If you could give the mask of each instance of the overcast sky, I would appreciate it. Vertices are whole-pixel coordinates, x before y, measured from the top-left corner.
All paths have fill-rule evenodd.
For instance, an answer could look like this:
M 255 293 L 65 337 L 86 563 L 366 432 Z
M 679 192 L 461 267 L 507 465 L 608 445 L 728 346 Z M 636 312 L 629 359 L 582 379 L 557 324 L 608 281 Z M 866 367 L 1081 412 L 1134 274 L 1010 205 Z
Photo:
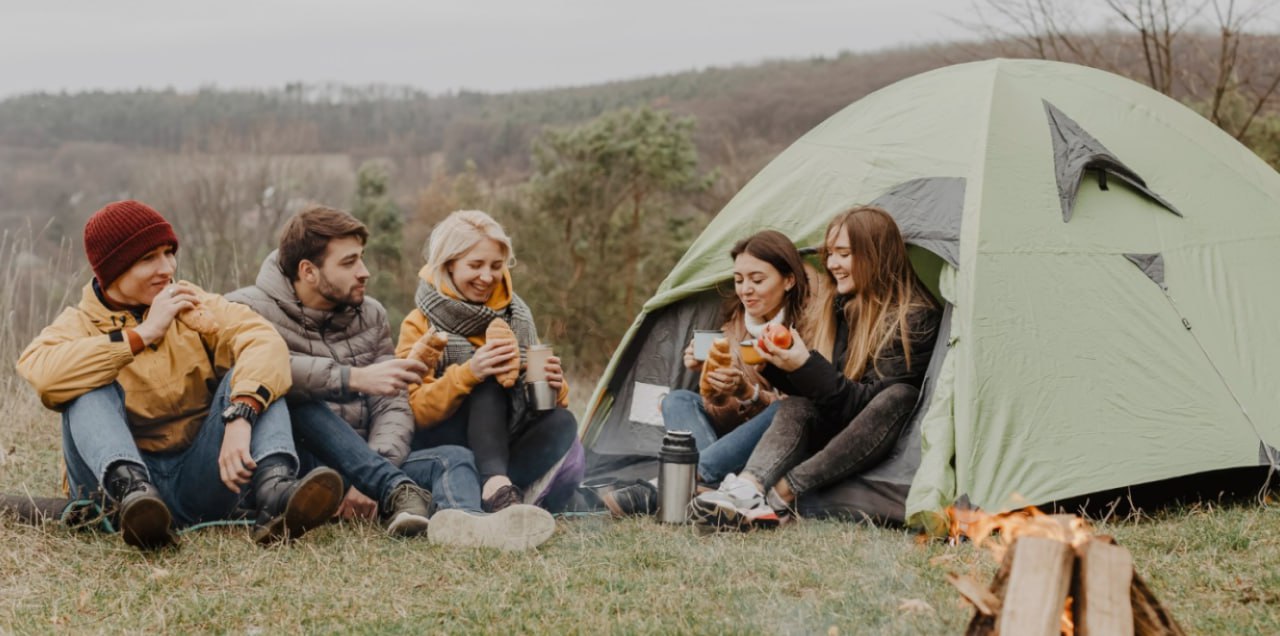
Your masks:
M 366 0 L 342 2 L 327 0 L 0 0 L 0 97 L 35 91 L 174 87 L 182 91 L 213 84 L 223 87 L 278 87 L 290 81 L 409 85 L 436 92 L 465 88 L 488 91 L 584 84 L 773 58 L 794 58 L 972 37 L 955 19 L 967 15 L 970 0 L 651 0 L 624 2 L 609 0 Z

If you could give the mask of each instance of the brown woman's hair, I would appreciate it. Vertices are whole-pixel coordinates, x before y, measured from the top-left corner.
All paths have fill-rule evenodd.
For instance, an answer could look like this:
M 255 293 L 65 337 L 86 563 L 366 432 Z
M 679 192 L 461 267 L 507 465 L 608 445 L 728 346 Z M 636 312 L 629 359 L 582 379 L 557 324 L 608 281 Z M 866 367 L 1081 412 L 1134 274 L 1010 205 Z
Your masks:
M 910 367 L 910 339 L 909 316 L 916 310 L 936 306 L 934 299 L 912 269 L 903 238 L 893 218 L 880 207 L 860 205 L 838 214 L 827 227 L 820 253 L 825 266 L 838 232 L 846 233 L 851 250 L 854 294 L 837 308 L 837 291 L 834 277 L 828 270 L 821 296 L 811 307 L 810 323 L 814 330 L 814 347 L 819 352 L 831 360 L 836 338 L 835 311 L 843 309 L 849 330 L 844 376 L 857 381 L 869 368 L 874 368 L 884 348 L 896 338 L 901 340 Z
M 802 258 L 792 241 L 783 234 L 775 230 L 765 230 L 738 241 L 730 251 L 730 257 L 735 260 L 740 255 L 745 253 L 770 264 L 775 269 L 785 278 L 789 275 L 795 279 L 791 289 L 785 292 L 783 303 L 788 325 L 793 326 L 801 333 L 802 338 L 807 337 L 806 324 L 806 306 L 809 299 L 809 283 Z M 742 318 L 744 308 L 736 296 L 728 299 L 725 304 L 725 323 L 732 323 Z
M 362 244 L 367 242 L 369 234 L 366 226 L 347 212 L 319 205 L 314 205 L 300 211 L 290 218 L 281 232 L 277 258 L 282 271 L 291 281 L 297 281 L 299 264 L 304 260 L 310 261 L 318 267 L 322 265 L 329 241 L 334 238 L 354 236 L 359 238 Z

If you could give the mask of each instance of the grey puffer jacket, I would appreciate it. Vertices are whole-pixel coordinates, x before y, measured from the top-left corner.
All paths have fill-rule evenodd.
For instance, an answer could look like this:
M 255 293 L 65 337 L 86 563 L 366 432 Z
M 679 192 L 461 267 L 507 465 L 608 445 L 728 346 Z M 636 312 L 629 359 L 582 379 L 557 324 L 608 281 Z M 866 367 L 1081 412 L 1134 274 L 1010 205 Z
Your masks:
M 277 252 L 273 251 L 262 264 L 254 286 L 242 288 L 224 296 L 229 300 L 247 305 L 274 325 L 289 347 L 293 385 L 286 397 L 290 400 L 323 400 L 364 438 L 372 449 L 398 466 L 408 455 L 414 428 L 414 419 L 405 394 L 392 397 L 370 396 L 351 391 L 348 383 L 352 367 L 362 367 L 394 358 L 394 347 L 384 306 L 367 296 L 360 307 L 341 307 L 334 311 L 323 311 L 304 307 L 278 264 Z

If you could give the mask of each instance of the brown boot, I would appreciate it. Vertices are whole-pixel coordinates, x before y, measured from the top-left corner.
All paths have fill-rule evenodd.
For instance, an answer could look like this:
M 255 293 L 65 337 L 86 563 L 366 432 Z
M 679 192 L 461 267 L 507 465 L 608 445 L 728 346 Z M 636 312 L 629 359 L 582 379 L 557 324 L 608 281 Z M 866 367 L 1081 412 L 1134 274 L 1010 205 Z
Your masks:
M 116 520 L 121 536 L 126 544 L 142 550 L 153 550 L 177 545 L 178 537 L 172 530 L 172 515 L 142 466 L 128 462 L 119 462 L 107 473 L 105 489 L 109 497 L 116 505 Z
M 295 540 L 309 530 L 327 522 L 339 508 L 344 494 L 344 486 L 340 475 L 330 468 L 322 467 L 314 469 L 301 479 L 297 478 L 288 458 L 272 456 L 261 461 L 253 476 L 252 490 L 258 513 L 252 532 L 253 541 L 265 546 L 279 541 Z

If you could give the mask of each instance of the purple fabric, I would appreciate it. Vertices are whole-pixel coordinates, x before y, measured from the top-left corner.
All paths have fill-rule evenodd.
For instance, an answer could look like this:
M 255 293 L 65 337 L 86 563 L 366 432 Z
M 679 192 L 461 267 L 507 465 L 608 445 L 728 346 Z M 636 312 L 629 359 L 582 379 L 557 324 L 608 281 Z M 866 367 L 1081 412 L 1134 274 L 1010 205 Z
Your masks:
M 534 503 L 541 506 L 546 500 L 563 500 L 573 493 L 583 480 L 585 473 L 585 455 L 584 450 L 579 440 L 575 439 L 562 462 L 555 469 L 555 474 L 537 496 Z

